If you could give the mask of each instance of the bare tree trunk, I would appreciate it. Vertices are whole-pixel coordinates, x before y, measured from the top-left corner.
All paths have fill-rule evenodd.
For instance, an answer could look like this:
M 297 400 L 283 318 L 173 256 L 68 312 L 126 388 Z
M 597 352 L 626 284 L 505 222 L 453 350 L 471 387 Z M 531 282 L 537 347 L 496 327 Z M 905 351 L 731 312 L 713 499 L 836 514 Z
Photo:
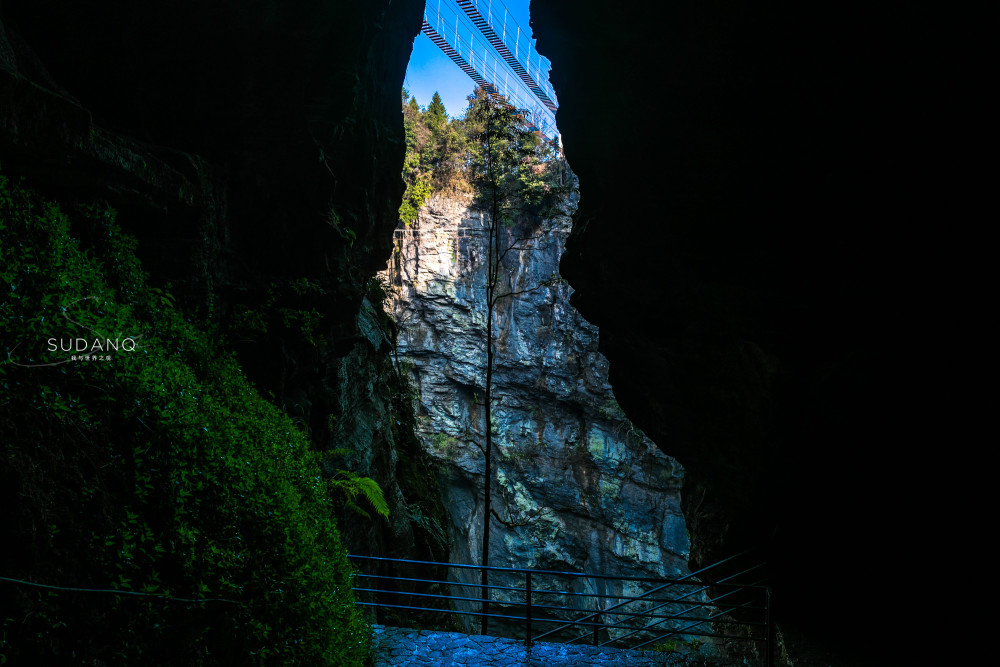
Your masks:
M 483 539 L 481 564 L 485 567 L 481 570 L 482 602 L 481 634 L 487 634 L 488 626 L 489 601 L 488 572 L 485 568 L 489 564 L 490 533 L 491 515 L 492 509 L 491 505 L 492 497 L 491 491 L 492 473 L 492 413 L 491 406 L 493 358 L 492 306 L 487 312 L 487 363 L 485 387 L 485 441 Z
M 505 520 L 492 508 L 492 484 L 494 476 L 493 453 L 493 384 L 496 355 L 495 349 L 496 327 L 494 321 L 497 305 L 501 299 L 535 289 L 531 288 L 515 292 L 512 287 L 500 291 L 500 279 L 503 274 L 503 262 L 508 252 L 516 248 L 520 252 L 525 248 L 516 240 L 510 244 L 506 236 L 502 237 L 504 213 L 514 213 L 513 202 L 519 199 L 520 188 L 524 187 L 519 178 L 524 162 L 522 152 L 524 148 L 519 124 L 524 121 L 492 97 L 487 96 L 483 129 L 485 178 L 481 180 L 489 190 L 490 217 L 486 225 L 488 237 L 485 316 L 487 353 L 484 394 L 484 417 L 485 421 L 483 530 L 481 565 L 481 632 L 486 635 L 489 627 L 490 593 L 488 572 L 492 521 L 495 517 L 498 523 L 510 527 L 516 524 Z
M 491 156 L 489 143 L 492 137 L 492 127 L 487 125 L 487 155 L 490 179 L 494 185 L 492 195 L 491 217 L 487 226 L 488 236 L 488 246 L 486 292 L 486 326 L 487 360 L 484 393 L 484 410 L 485 426 L 483 541 L 481 563 L 481 593 L 482 601 L 481 634 L 487 634 L 489 623 L 489 582 L 487 566 L 489 565 L 490 531 L 492 511 L 492 448 L 493 444 L 492 429 L 492 380 L 494 361 L 493 338 L 493 315 L 495 307 L 495 297 L 499 268 L 498 246 L 497 239 L 499 232 L 499 206 L 495 165 Z
M 485 438 L 483 539 L 481 563 L 484 569 L 481 569 L 482 603 L 481 634 L 487 634 L 488 626 L 489 601 L 488 572 L 485 568 L 489 564 L 491 504 L 492 460 L 492 379 L 494 358 L 493 353 L 493 329 L 492 325 L 493 309 L 493 286 L 487 285 L 487 361 L 484 398 Z M 492 257 L 492 231 L 491 229 L 490 253 Z M 487 282 L 492 282 L 489 277 Z

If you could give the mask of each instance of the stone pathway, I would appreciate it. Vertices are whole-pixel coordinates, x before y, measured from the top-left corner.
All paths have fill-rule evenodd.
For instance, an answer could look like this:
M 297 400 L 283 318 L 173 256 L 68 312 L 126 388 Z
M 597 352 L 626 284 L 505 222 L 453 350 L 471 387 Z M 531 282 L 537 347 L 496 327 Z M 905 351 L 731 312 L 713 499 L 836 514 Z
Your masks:
M 708 664 L 701 655 L 634 651 L 592 646 L 539 642 L 526 651 L 523 641 L 478 635 L 467 635 L 459 633 L 389 627 L 376 625 L 374 629 L 373 648 L 375 667 L 587 667 L 595 666 L 634 667 L 694 667 Z

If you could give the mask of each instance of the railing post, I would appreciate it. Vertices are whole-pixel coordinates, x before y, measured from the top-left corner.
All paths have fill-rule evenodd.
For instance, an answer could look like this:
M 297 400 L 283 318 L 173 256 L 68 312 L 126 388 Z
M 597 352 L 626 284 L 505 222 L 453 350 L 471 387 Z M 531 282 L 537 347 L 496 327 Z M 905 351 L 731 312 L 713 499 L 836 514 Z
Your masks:
M 526 647 L 530 648 L 532 641 L 532 586 L 531 573 L 530 571 L 526 573 L 525 593 L 526 603 Z
M 594 617 L 594 624 L 595 622 L 593 633 L 593 645 L 596 646 L 599 644 L 599 632 L 601 625 L 601 614 L 597 613 Z
M 482 590 L 481 613 L 481 621 L 480 634 L 484 635 L 488 634 L 490 606 L 490 597 L 488 585 L 488 571 L 484 568 L 482 571 Z
M 766 649 L 765 663 L 766 667 L 774 667 L 775 653 L 775 636 L 773 620 L 771 609 L 772 603 L 770 586 L 765 589 L 765 618 L 766 628 L 765 651 Z

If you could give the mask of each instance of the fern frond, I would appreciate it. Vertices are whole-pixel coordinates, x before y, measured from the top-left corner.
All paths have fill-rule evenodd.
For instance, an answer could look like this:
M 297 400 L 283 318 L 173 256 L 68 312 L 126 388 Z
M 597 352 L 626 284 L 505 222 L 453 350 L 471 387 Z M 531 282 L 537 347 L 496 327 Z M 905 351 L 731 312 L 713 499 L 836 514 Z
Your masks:
M 376 481 L 368 477 L 362 477 L 350 471 L 344 470 L 338 470 L 336 475 L 344 477 L 341 479 L 335 478 L 330 481 L 332 487 L 345 493 L 348 497 L 347 506 L 357 511 L 361 509 L 351 501 L 361 492 L 379 515 L 388 518 L 389 513 L 389 506 L 380 487 Z M 360 512 L 367 515 L 365 511 Z
M 357 479 L 357 481 L 362 491 L 367 499 L 378 513 L 388 519 L 389 511 L 389 507 L 381 489 L 375 480 L 367 477 Z

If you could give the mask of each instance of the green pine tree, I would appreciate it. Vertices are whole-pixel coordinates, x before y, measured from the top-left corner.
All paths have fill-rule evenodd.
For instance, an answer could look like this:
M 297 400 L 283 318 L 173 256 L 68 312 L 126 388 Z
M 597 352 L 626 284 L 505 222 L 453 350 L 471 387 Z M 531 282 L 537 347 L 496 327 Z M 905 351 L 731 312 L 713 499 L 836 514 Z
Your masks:
M 428 124 L 432 129 L 442 129 L 448 122 L 448 114 L 438 92 L 434 92 L 431 103 L 428 107 L 426 113 Z

